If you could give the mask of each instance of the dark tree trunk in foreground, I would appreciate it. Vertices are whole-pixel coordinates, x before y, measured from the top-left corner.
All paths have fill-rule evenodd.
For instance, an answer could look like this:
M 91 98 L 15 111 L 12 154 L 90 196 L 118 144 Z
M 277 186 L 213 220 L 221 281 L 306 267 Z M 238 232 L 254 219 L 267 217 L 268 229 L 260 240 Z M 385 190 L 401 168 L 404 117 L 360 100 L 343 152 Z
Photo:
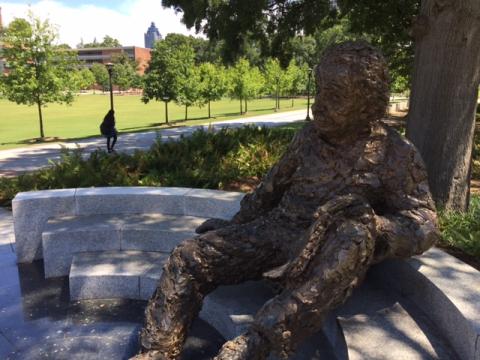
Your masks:
M 421 12 L 412 30 L 416 41 L 415 61 L 409 114 L 407 128 L 407 136 L 418 148 L 427 166 L 431 191 L 437 206 L 448 209 L 465 211 L 468 207 L 470 174 L 476 108 L 480 78 L 480 0 L 426 0 L 422 2 Z
M 185 105 L 185 121 L 187 121 L 188 117 L 188 107 L 189 106 Z
M 248 111 L 247 97 L 246 99 L 245 97 L 245 113 L 249 112 Z
M 208 117 L 210 120 L 211 116 L 211 102 L 209 99 L 208 104 Z
M 240 98 L 240 115 L 244 114 L 243 113 L 243 101 L 241 97 Z
M 43 138 L 45 137 L 44 133 L 43 122 L 42 105 L 40 100 L 37 100 L 37 104 L 39 117 L 40 133 L 40 137 Z

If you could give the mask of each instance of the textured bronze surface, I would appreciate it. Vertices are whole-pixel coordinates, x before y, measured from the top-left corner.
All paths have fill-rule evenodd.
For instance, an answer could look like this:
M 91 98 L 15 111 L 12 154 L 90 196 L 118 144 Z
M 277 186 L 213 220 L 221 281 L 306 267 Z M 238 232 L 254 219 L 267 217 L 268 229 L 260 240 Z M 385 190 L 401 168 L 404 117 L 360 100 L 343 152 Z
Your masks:
M 370 265 L 388 258 L 402 258 L 425 252 L 439 237 L 435 208 L 429 192 L 425 168 L 417 151 L 405 138 L 379 122 L 388 103 L 388 76 L 384 59 L 378 51 L 365 42 L 348 42 L 328 49 L 316 70 L 317 92 L 313 109 L 314 121 L 308 124 L 296 135 L 282 159 L 270 170 L 256 191 L 244 197 L 240 210 L 230 222 L 211 220 L 198 230 L 204 233 L 183 243 L 173 251 L 166 265 L 158 288 L 147 306 L 145 325 L 141 334 L 142 353 L 137 358 L 154 359 L 178 359 L 189 326 L 200 310 L 203 298 L 218 286 L 259 279 L 263 276 L 274 279 L 282 285 L 282 291 L 259 311 L 249 331 L 224 345 L 216 360 L 238 359 L 247 360 L 266 359 L 270 351 L 286 359 L 301 341 L 318 330 L 326 313 L 343 302 L 361 281 Z

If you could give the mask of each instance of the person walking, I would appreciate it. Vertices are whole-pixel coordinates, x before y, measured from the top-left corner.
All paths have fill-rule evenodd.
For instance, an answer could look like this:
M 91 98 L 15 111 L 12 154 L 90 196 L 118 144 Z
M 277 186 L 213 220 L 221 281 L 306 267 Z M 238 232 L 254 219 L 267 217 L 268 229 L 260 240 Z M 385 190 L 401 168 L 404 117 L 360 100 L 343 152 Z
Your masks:
M 115 121 L 114 110 L 109 110 L 105 116 L 102 123 L 101 122 L 100 128 L 101 134 L 107 138 L 107 149 L 108 153 L 116 152 L 113 150 L 117 140 L 117 131 L 115 127 Z M 110 140 L 113 139 L 113 141 Z

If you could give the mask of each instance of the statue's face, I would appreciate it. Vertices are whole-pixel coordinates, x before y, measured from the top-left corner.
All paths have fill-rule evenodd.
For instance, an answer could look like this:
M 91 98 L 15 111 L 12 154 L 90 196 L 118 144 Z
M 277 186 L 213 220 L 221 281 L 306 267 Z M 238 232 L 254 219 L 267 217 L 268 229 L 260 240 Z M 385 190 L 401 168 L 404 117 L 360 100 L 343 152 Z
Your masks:
M 312 108 L 316 127 L 325 136 L 333 138 L 350 137 L 370 131 L 371 123 L 379 119 L 384 115 L 386 106 L 388 102 L 388 76 L 384 60 L 379 53 L 372 53 L 363 54 L 361 45 L 352 44 L 351 48 L 335 50 L 326 55 L 316 69 L 315 74 L 317 89 L 315 102 Z
M 314 119 L 319 130 L 327 135 L 331 135 L 345 132 L 362 125 L 356 117 L 357 110 L 364 101 L 360 98 L 356 98 L 355 94 L 351 91 L 353 86 L 348 69 L 338 69 L 334 72 L 330 71 L 319 66 L 316 73 L 317 91 L 315 102 L 313 108 Z

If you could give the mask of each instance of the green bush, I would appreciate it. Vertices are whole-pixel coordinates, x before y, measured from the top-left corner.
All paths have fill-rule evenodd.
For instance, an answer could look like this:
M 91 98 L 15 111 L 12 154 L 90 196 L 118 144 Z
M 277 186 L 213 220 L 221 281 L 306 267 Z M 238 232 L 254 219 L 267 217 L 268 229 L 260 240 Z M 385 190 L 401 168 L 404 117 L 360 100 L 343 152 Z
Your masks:
M 471 255 L 480 258 L 480 197 L 473 196 L 471 200 L 469 211 L 465 213 L 451 212 L 445 212 L 440 215 L 440 223 L 442 234 L 442 241 L 446 244 L 458 248 Z
M 149 151 L 137 151 L 133 155 L 119 154 L 113 156 L 102 151 L 93 152 L 88 158 L 84 157 L 81 150 L 64 150 L 61 161 L 53 163 L 51 167 L 10 179 L 0 178 L 0 205 L 8 206 L 16 193 L 23 191 L 83 187 L 116 186 L 171 186 L 222 189 L 231 182 L 254 177 L 261 178 L 265 173 L 282 155 L 299 126 L 274 129 L 247 127 L 239 129 L 224 129 L 216 133 L 201 130 L 188 137 L 182 138 L 178 141 L 156 142 Z

